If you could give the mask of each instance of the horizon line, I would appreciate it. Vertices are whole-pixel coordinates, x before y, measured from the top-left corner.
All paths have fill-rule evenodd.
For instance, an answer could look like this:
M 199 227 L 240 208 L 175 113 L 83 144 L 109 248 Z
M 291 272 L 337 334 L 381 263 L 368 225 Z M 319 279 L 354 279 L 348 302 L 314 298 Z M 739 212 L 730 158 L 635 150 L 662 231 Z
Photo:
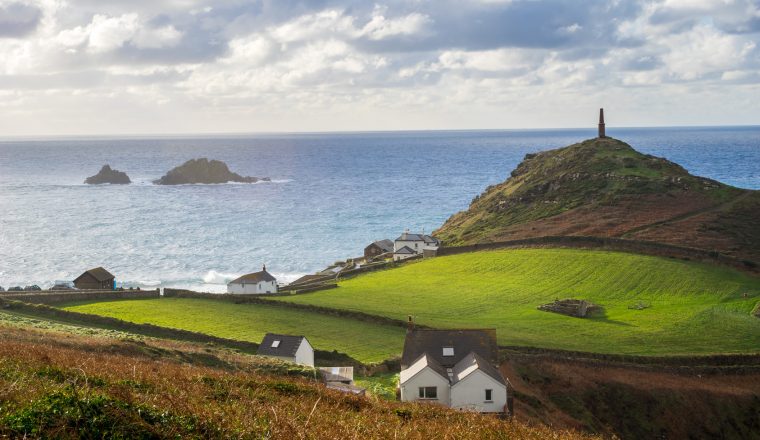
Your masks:
M 597 131 L 597 126 L 590 127 L 565 127 L 543 128 L 475 128 L 443 129 L 355 130 L 285 131 L 193 132 L 138 133 L 134 134 L 119 133 L 107 134 L 80 134 L 14 135 L 6 136 L 0 135 L 0 142 L 67 139 L 72 140 L 99 139 L 117 139 L 188 138 L 230 137 L 253 136 L 317 135 L 335 135 L 399 133 L 442 132 L 516 132 L 569 131 Z M 651 129 L 696 128 L 749 128 L 760 127 L 760 123 L 756 125 L 665 125 L 643 126 L 616 126 L 612 128 L 613 132 L 617 129 Z

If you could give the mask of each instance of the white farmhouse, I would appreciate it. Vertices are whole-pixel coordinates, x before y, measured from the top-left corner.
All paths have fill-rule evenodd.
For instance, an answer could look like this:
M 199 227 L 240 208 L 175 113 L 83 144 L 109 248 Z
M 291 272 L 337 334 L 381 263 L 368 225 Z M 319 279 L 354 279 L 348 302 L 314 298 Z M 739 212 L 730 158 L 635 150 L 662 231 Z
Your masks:
M 305 336 L 280 335 L 280 334 L 267 333 L 258 348 L 257 355 L 260 355 L 272 357 L 302 365 L 314 367 L 314 350 Z
M 269 273 L 264 265 L 262 271 L 244 275 L 228 283 L 227 288 L 227 293 L 238 294 L 258 294 L 277 293 L 277 279 Z
M 435 403 L 461 410 L 492 413 L 501 413 L 506 411 L 507 399 L 507 382 L 494 365 L 498 357 L 498 348 L 496 342 L 496 334 L 494 329 L 471 330 L 448 330 L 414 329 L 410 319 L 410 328 L 406 336 L 401 364 L 399 384 L 402 401 L 418 401 Z
M 414 256 L 423 254 L 424 250 L 437 250 L 440 246 L 440 241 L 432 236 L 424 234 L 414 234 L 407 230 L 394 241 L 394 261 L 402 260 Z

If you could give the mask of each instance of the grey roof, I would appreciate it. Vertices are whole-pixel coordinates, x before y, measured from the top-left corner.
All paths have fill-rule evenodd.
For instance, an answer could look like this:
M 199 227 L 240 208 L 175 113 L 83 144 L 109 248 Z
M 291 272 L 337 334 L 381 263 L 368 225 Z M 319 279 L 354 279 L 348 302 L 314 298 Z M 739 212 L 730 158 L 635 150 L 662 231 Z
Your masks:
M 89 274 L 91 276 L 95 279 L 100 282 L 111 280 L 115 278 L 112 274 L 102 267 L 98 267 L 96 268 L 90 269 L 85 272 L 75 279 L 75 281 L 78 280 L 84 276 Z
M 285 357 L 294 357 L 303 340 L 306 340 L 305 336 L 283 335 L 279 334 L 267 333 L 263 339 L 257 351 L 258 355 Z M 272 347 L 272 343 L 277 340 L 281 341 L 277 347 Z
M 385 252 L 392 252 L 394 248 L 394 245 L 392 241 L 388 239 L 382 239 L 384 240 L 379 240 L 372 243 L 369 246 L 375 245 Z
M 269 273 L 265 270 L 261 271 L 244 275 L 230 282 L 229 284 L 256 283 L 263 281 L 276 281 L 276 278 Z
M 445 330 L 423 329 L 414 329 L 407 332 L 401 361 L 402 369 L 407 368 L 423 354 L 427 353 L 444 368 L 451 368 L 471 352 L 475 353 L 490 363 L 496 363 L 498 359 L 498 348 L 495 329 L 465 329 Z M 443 356 L 443 347 L 451 347 L 455 350 L 453 356 Z
M 411 363 L 407 369 L 403 369 L 401 375 L 406 377 L 400 377 L 401 382 L 405 382 L 413 377 L 427 366 L 446 380 L 449 380 L 448 372 L 442 365 L 435 360 L 435 358 L 428 353 L 422 353 L 418 358 Z
M 454 384 L 464 379 L 474 372 L 479 370 L 491 377 L 501 384 L 506 385 L 506 383 L 500 371 L 491 363 L 481 357 L 474 352 L 471 352 L 459 361 L 452 369 L 453 374 L 451 380 L 453 385 Z
M 397 241 L 418 241 L 427 243 L 438 244 L 441 242 L 433 236 L 424 234 L 418 234 L 405 232 L 395 240 Z
M 416 252 L 412 249 L 407 246 L 405 246 L 403 247 L 393 253 L 400 254 L 416 254 Z

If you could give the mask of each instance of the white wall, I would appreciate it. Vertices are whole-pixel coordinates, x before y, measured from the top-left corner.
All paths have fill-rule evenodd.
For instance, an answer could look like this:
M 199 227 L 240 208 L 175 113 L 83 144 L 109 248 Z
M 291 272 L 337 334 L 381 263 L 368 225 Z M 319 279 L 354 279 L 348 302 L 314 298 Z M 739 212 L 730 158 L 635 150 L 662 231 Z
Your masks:
M 308 366 L 314 367 L 314 351 L 312 346 L 308 342 L 304 337 L 301 344 L 296 352 L 295 359 L 295 363 Z
M 426 367 L 404 383 L 400 385 L 402 401 L 411 401 L 432 402 L 448 406 L 450 402 L 450 386 L 448 381 L 428 367 Z M 436 386 L 437 390 L 438 400 L 419 399 L 419 387 L 426 387 L 428 386 Z
M 405 246 L 407 246 L 411 249 L 420 254 L 424 245 L 424 241 L 394 241 L 394 252 L 397 251 Z
M 276 281 L 262 281 L 258 283 L 247 283 L 243 284 L 231 283 L 227 285 L 227 292 L 235 294 L 252 294 L 277 293 L 277 286 Z
M 415 254 L 394 254 L 393 259 L 395 261 L 399 261 L 403 260 L 416 256 Z
M 507 393 L 506 386 L 500 383 L 488 375 L 479 370 L 472 373 L 464 379 L 451 387 L 451 408 L 460 409 L 482 412 L 503 412 L 507 399 Z M 485 389 L 492 389 L 492 402 L 485 402 Z

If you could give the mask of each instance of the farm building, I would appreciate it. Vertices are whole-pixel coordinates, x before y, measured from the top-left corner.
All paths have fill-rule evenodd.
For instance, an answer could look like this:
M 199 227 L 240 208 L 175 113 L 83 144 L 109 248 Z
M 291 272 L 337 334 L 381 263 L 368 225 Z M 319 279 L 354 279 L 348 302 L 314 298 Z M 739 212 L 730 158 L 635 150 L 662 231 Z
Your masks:
M 280 334 L 267 333 L 263 339 L 257 351 L 257 355 L 260 355 L 272 357 L 302 365 L 314 367 L 314 349 L 308 341 L 305 336 L 280 335 Z
M 261 271 L 244 275 L 228 283 L 227 288 L 227 293 L 238 294 L 258 294 L 277 293 L 277 279 L 266 270 L 266 266 L 265 265 Z
M 393 253 L 394 249 L 394 244 L 391 240 L 385 239 L 376 241 L 365 247 L 364 252 L 364 258 L 368 261 L 381 255 L 389 253 Z
M 507 382 L 495 366 L 498 359 L 498 349 L 495 329 L 459 330 L 445 330 L 415 329 L 410 321 L 410 328 L 406 336 L 402 358 L 399 384 L 402 401 L 420 401 L 436 403 L 457 409 L 493 413 L 505 412 L 507 401 Z
M 73 281 L 74 285 L 77 289 L 106 290 L 111 290 L 115 289 L 115 276 L 102 267 L 97 267 L 86 271 Z
M 408 257 L 395 258 L 397 254 L 402 255 L 407 255 L 405 254 L 400 254 L 400 251 L 406 247 L 413 251 L 416 255 L 422 255 L 425 250 L 437 250 L 440 246 L 440 241 L 432 236 L 424 234 L 414 234 L 407 230 L 394 241 L 394 260 L 397 261 Z

